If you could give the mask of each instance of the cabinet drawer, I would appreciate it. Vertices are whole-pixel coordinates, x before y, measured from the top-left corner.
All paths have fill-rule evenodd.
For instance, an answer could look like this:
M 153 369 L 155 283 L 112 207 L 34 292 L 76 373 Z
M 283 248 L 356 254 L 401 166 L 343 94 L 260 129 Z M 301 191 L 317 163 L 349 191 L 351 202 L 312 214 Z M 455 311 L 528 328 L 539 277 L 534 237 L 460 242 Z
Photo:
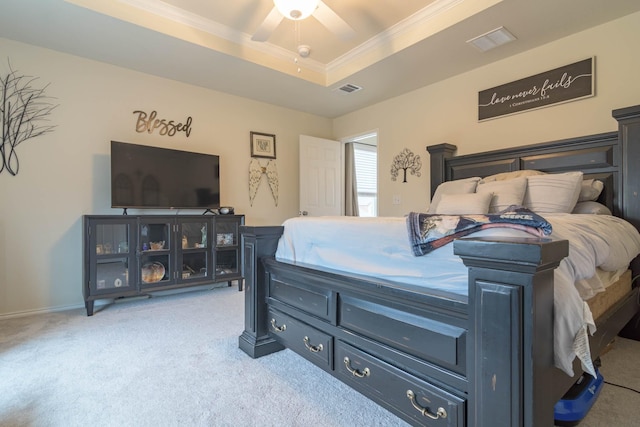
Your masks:
M 413 355 L 421 359 L 433 362 L 452 371 L 464 374 L 466 370 L 466 329 L 439 320 L 418 315 L 370 301 L 345 295 L 340 295 L 339 302 L 339 319 L 338 324 L 342 327 L 393 347 L 405 353 Z
M 270 333 L 277 341 L 321 367 L 328 370 L 333 369 L 333 337 L 318 330 L 277 310 L 270 308 L 268 314 Z
M 389 405 L 406 420 L 413 424 L 432 426 L 452 427 L 465 426 L 465 400 L 434 385 L 420 379 L 349 345 L 339 340 L 336 343 L 336 365 L 335 370 L 336 376 L 343 381 L 375 401 L 385 406 Z

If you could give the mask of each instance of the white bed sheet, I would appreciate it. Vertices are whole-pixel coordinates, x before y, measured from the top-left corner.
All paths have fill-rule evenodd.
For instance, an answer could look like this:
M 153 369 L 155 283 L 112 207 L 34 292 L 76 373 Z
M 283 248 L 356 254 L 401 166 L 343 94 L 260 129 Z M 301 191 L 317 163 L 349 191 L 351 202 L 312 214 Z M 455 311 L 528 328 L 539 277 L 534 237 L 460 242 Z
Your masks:
M 276 254 L 278 260 L 316 265 L 379 278 L 440 289 L 466 296 L 468 292 L 467 269 L 459 258 L 453 254 L 453 244 L 448 244 L 422 257 L 414 256 L 410 247 L 405 217 L 360 218 L 356 217 L 296 217 L 284 222 L 284 233 L 279 242 Z M 640 253 L 640 234 L 631 224 L 617 217 L 600 215 L 548 214 L 544 216 L 553 226 L 552 240 L 568 239 L 570 243 L 569 254 L 555 271 L 555 287 L 554 300 L 555 314 L 554 335 L 555 365 L 569 375 L 573 375 L 572 363 L 577 353 L 588 371 L 592 370 L 588 348 L 587 330 L 595 333 L 595 326 L 586 300 L 606 288 L 596 274 L 597 267 L 605 271 L 618 271 L 626 268 L 631 260 Z M 531 237 L 527 232 L 506 228 L 493 228 L 474 233 L 470 237 L 490 236 Z

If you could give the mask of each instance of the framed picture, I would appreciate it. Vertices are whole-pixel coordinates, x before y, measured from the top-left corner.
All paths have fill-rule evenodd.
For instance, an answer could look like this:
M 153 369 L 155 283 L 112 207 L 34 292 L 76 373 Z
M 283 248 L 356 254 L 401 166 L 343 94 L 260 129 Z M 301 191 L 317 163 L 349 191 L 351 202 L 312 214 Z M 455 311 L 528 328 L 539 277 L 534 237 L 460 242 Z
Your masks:
M 276 144 L 275 135 L 271 134 L 267 134 L 255 132 L 251 132 L 251 157 L 265 158 L 276 159 Z

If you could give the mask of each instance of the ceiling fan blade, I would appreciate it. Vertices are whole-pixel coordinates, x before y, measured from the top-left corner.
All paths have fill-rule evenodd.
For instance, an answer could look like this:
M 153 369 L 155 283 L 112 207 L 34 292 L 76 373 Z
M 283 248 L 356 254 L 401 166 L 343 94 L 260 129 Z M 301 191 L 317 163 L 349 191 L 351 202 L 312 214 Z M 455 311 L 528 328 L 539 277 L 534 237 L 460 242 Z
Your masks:
M 348 40 L 355 36 L 356 32 L 339 16 L 322 1 L 319 1 L 317 9 L 314 11 L 313 15 L 320 23 L 343 40 Z
M 267 40 L 275 29 L 281 22 L 284 18 L 282 14 L 278 11 L 276 7 L 274 7 L 251 38 L 254 41 L 258 41 L 262 42 Z

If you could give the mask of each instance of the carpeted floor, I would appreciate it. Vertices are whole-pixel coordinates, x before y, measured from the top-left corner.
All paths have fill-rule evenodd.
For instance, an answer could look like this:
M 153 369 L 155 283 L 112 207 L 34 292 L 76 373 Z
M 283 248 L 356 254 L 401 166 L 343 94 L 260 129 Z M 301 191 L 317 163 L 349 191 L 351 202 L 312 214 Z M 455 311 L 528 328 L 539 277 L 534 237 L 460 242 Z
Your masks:
M 332 427 L 407 426 L 404 422 L 300 357 L 287 350 L 258 359 L 252 359 L 238 349 L 238 337 L 243 329 L 243 294 L 234 287 L 181 293 L 113 304 L 99 308 L 93 317 L 87 317 L 83 309 L 0 320 L 0 426 L 315 426 Z M 598 401 L 581 426 L 638 426 L 640 418 L 640 393 L 611 385 L 605 385 Z M 640 343 L 618 338 L 612 350 L 604 356 L 601 370 L 607 381 L 640 390 L 640 369 L 635 363 L 640 357 Z

